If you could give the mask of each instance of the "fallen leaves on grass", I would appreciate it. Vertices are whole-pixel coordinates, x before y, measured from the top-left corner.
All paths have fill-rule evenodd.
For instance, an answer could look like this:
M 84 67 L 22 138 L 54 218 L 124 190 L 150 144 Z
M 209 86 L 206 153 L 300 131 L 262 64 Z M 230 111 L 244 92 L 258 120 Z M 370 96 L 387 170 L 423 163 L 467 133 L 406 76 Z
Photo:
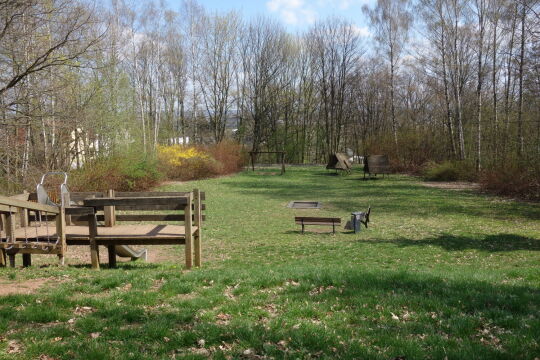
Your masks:
M 14 340 L 10 340 L 8 343 L 7 349 L 7 353 L 10 354 L 17 354 L 22 352 L 22 346 L 18 341 Z
M 155 280 L 154 281 L 151 287 L 151 290 L 157 291 L 158 290 L 162 287 L 165 282 L 165 279 L 163 278 Z
M 219 325 L 228 325 L 230 321 L 231 317 L 231 315 L 230 314 L 220 313 L 216 315 L 216 317 L 217 321 L 215 322 Z
M 297 287 L 295 286 L 300 286 L 300 283 L 293 280 L 289 280 L 285 282 L 285 286 L 292 286 Z
M 238 288 L 240 284 L 237 284 L 233 286 L 227 286 L 224 292 L 224 295 L 228 298 L 232 300 L 236 300 L 236 296 L 233 293 L 234 290 Z
M 336 287 L 331 285 L 329 286 L 323 286 L 317 287 L 313 289 L 309 292 L 309 295 L 312 296 L 316 295 L 321 294 L 326 291 L 332 290 L 336 289 Z M 339 293 L 342 293 L 343 291 L 342 289 L 338 289 Z
M 488 324 L 478 330 L 476 336 L 482 344 L 486 346 L 490 346 L 501 350 L 502 346 L 501 341 L 498 335 L 505 332 L 505 330 L 499 327 L 490 325 Z
M 54 358 L 49 356 L 45 354 L 41 354 L 38 359 L 39 360 L 57 360 L 57 358 Z
M 77 306 L 74 311 L 74 314 L 78 316 L 84 316 L 95 311 L 96 310 L 91 307 L 85 306 L 79 307 L 81 306 Z

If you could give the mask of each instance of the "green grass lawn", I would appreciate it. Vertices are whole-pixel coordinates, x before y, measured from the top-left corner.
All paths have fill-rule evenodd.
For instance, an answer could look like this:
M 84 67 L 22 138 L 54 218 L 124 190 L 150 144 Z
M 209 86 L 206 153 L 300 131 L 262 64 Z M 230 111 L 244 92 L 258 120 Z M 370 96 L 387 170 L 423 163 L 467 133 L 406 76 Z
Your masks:
M 334 176 L 318 167 L 289 168 L 284 176 L 264 175 L 264 171 L 164 187 L 163 191 L 199 188 L 207 193 L 207 217 L 203 239 L 204 268 L 183 271 L 183 247 L 174 248 L 178 261 L 159 263 L 119 263 L 119 268 L 95 272 L 82 266 L 0 269 L 0 280 L 53 277 L 56 281 L 32 295 L 0 296 L 0 359 L 77 359 L 252 358 L 297 358 L 392 359 L 400 356 L 410 359 L 534 359 L 540 356 L 540 205 L 511 201 L 468 192 L 428 188 L 412 177 L 398 176 L 363 182 L 358 172 L 350 176 Z M 351 211 L 363 210 L 372 205 L 371 227 L 355 235 L 340 228 L 338 233 L 301 233 L 293 220 L 294 215 L 337 216 L 347 221 Z M 317 200 L 323 203 L 322 210 L 296 210 L 285 207 L 290 200 Z M 55 257 L 44 258 L 55 265 Z

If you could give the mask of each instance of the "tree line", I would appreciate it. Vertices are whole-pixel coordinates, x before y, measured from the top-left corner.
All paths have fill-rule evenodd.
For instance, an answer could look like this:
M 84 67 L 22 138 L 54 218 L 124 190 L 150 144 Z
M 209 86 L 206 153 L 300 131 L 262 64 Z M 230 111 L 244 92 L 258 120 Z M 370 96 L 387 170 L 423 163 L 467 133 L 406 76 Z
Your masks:
M 330 154 L 350 149 L 356 154 L 387 153 L 402 170 L 418 167 L 428 161 L 463 160 L 473 164 L 477 171 L 510 162 L 535 167 L 540 158 L 540 59 L 538 2 L 530 0 L 381 0 L 363 9 L 370 35 L 364 35 L 354 23 L 336 17 L 322 18 L 302 33 L 290 34 L 281 23 L 266 17 L 243 19 L 237 12 L 214 13 L 192 0 L 187 0 L 175 11 L 155 1 L 133 2 L 114 0 L 104 6 L 82 0 L 2 0 L 0 6 L 0 176 L 8 182 L 19 183 L 47 169 L 66 169 L 82 166 L 85 160 L 132 149 L 151 156 L 158 145 L 172 142 L 215 143 L 232 138 L 254 151 L 285 151 L 288 163 L 324 163 Z

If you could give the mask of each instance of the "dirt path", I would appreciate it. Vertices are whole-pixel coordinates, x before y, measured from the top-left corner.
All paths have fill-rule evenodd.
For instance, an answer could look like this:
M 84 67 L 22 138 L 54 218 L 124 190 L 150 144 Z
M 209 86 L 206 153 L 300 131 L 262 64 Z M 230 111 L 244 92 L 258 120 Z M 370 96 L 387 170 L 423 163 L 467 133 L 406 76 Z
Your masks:
M 444 189 L 451 190 L 476 190 L 480 189 L 480 185 L 478 183 L 464 182 L 422 182 L 421 184 L 424 186 L 434 188 Z
M 37 278 L 39 279 L 33 279 L 21 281 L 13 280 L 14 281 L 0 280 L 0 296 L 3 296 L 19 294 L 32 294 L 36 292 L 45 284 L 51 279 Z

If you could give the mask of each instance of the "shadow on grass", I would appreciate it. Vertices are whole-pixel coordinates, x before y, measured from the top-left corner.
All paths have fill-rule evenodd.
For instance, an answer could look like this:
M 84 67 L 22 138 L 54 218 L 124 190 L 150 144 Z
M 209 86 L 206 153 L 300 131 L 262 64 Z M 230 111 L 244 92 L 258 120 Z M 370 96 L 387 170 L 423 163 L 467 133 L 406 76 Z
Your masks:
M 100 270 L 109 270 L 113 271 L 118 270 L 132 270 L 137 269 L 141 270 L 148 269 L 156 269 L 161 268 L 160 264 L 151 263 L 145 262 L 147 263 L 138 262 L 140 263 L 132 262 L 117 262 L 117 267 L 111 269 L 107 263 L 100 263 Z M 71 264 L 67 267 L 78 269 L 91 269 L 91 264 Z M 47 267 L 51 265 L 44 265 L 40 267 Z
M 419 273 L 380 271 L 334 267 L 323 268 L 312 266 L 303 268 L 291 267 L 258 268 L 249 271 L 217 270 L 204 275 L 215 280 L 209 300 L 203 297 L 179 301 L 172 298 L 166 301 L 170 306 L 143 312 L 111 298 L 96 299 L 93 306 L 98 309 L 76 322 L 77 333 L 68 333 L 65 340 L 52 347 L 45 341 L 31 344 L 30 352 L 61 357 L 65 354 L 77 353 L 80 358 L 91 358 L 96 349 L 107 355 L 103 359 L 124 359 L 132 349 L 147 349 L 148 358 L 162 358 L 174 353 L 201 359 L 211 354 L 215 358 L 259 358 L 263 357 L 294 358 L 390 359 L 402 355 L 409 359 L 509 359 L 533 358 L 538 352 L 536 340 L 540 335 L 540 325 L 537 318 L 540 292 L 536 287 L 494 284 L 474 279 L 458 280 L 441 278 Z M 0 306 L 0 319 L 21 324 L 53 322 L 62 313 L 73 308 L 74 303 L 63 303 L 36 304 L 33 298 L 14 298 L 10 300 L 27 300 L 29 305 L 16 312 Z M 184 293 L 185 281 L 196 283 L 198 274 L 188 277 L 181 281 L 172 281 L 167 288 L 170 293 Z M 53 338 L 58 335 L 44 329 L 34 330 L 34 336 L 41 339 Z M 239 284 L 231 300 L 221 293 L 232 284 Z M 205 356 L 197 356 L 201 347 L 200 339 L 204 339 Z M 92 340 L 88 333 L 100 333 L 100 342 Z M 116 357 L 108 349 L 111 341 L 115 341 Z M 265 298 L 263 290 L 269 290 L 272 295 Z M 51 308 L 44 314 L 40 314 L 40 308 Z M 124 303 L 130 299 L 126 293 Z
M 375 244 L 387 243 L 402 247 L 417 246 L 438 246 L 449 251 L 459 251 L 473 249 L 492 252 L 513 251 L 523 250 L 534 251 L 540 251 L 540 239 L 536 239 L 513 234 L 506 234 L 486 235 L 481 238 L 474 238 L 462 236 L 456 236 L 449 234 L 444 234 L 437 237 L 415 240 L 400 238 L 392 240 L 361 240 L 359 242 Z

